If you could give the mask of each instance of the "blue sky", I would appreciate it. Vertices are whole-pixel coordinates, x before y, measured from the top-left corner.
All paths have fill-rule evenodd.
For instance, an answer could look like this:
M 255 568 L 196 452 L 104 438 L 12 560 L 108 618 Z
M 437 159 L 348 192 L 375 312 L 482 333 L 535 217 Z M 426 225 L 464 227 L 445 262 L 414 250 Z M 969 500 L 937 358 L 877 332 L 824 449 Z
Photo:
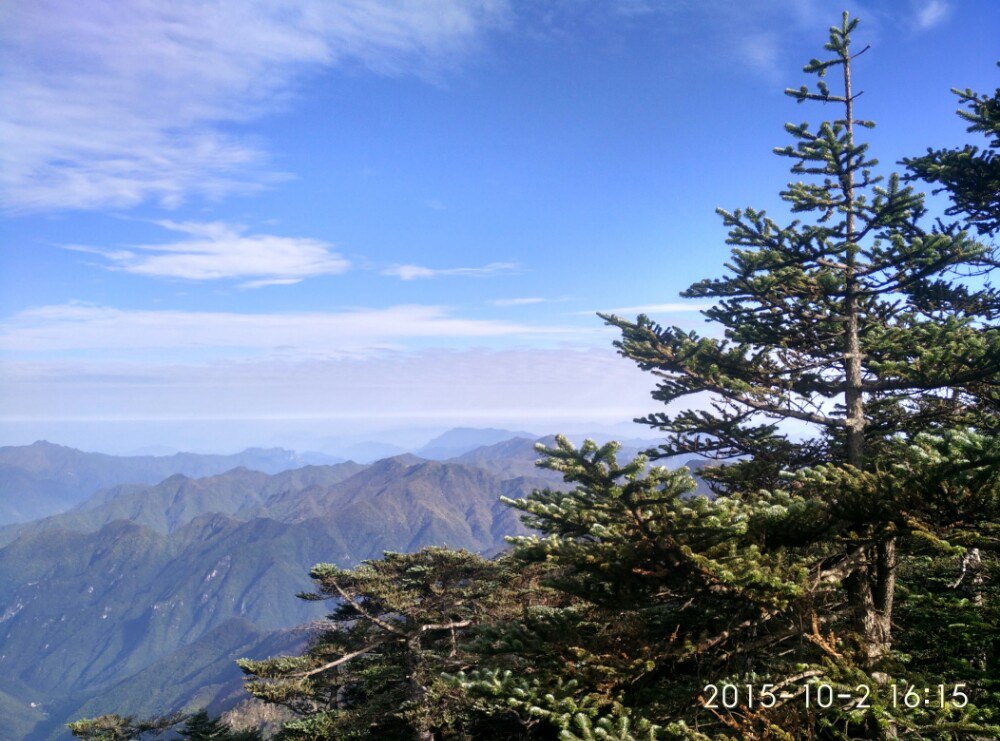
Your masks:
M 772 155 L 786 121 L 817 120 L 822 110 L 798 106 L 781 92 L 804 81 L 800 66 L 817 54 L 841 8 L 830 3 L 709 0 L 705 2 L 440 0 L 402 1 L 57 2 L 13 0 L 0 6 L 0 396 L 3 444 L 48 440 L 121 451 L 144 443 L 224 450 L 252 443 L 303 445 L 382 434 L 387 429 L 494 424 L 540 431 L 609 427 L 652 409 L 649 378 L 615 355 L 595 310 L 646 311 L 665 322 L 699 326 L 698 306 L 679 300 L 677 292 L 699 278 L 718 274 L 729 251 L 714 208 L 752 205 L 783 213 L 777 193 L 788 179 L 786 162 Z M 856 65 L 860 115 L 879 122 L 868 138 L 885 169 L 901 157 L 967 141 L 949 87 L 995 88 L 1000 8 L 995 2 L 899 1 L 846 4 L 863 20 L 856 39 L 873 47 Z

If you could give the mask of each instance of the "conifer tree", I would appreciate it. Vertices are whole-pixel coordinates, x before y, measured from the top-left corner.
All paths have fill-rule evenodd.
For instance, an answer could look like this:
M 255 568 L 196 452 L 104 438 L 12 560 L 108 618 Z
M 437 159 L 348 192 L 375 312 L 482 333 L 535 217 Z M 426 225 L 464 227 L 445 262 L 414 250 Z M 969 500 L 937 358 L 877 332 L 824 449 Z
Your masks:
M 706 738 L 692 729 L 718 727 L 717 719 L 695 701 L 707 682 L 733 675 L 752 662 L 757 676 L 797 676 L 797 662 L 821 660 L 820 650 L 795 651 L 790 660 L 784 655 L 787 642 L 800 639 L 796 625 L 809 622 L 805 602 L 821 601 L 828 584 L 816 584 L 805 565 L 778 558 L 766 563 L 747 531 L 754 510 L 739 499 L 693 497 L 696 484 L 687 469 L 649 468 L 643 455 L 621 466 L 616 459 L 617 443 L 598 446 L 589 440 L 578 450 L 561 436 L 541 464 L 562 473 L 573 489 L 536 491 L 524 500 L 503 500 L 525 513 L 525 522 L 539 534 L 512 539 L 514 558 L 529 566 L 542 565 L 543 583 L 558 595 L 542 601 L 506 623 L 481 630 L 479 652 L 490 669 L 466 673 L 456 679 L 474 695 L 502 700 L 497 707 L 516 708 L 526 718 L 541 719 L 557 728 L 564 738 L 599 738 L 617 728 L 621 738 Z M 764 728 L 783 722 L 793 726 L 794 705 L 765 719 Z
M 256 730 L 233 731 L 219 718 L 212 718 L 204 708 L 186 716 L 176 713 L 160 717 L 142 719 L 114 714 L 79 720 L 67 725 L 73 736 L 94 741 L 122 741 L 154 737 L 173 730 L 182 738 L 194 741 L 261 741 L 262 735 Z
M 202 709 L 196 712 L 186 720 L 183 727 L 177 731 L 182 738 L 194 741 L 202 741 L 206 739 L 214 739 L 219 737 L 228 730 L 219 718 L 211 719 L 206 710 Z
M 995 544 L 1000 543 L 1000 520 L 981 511 L 969 519 L 978 530 L 973 537 L 948 535 L 956 545 L 965 544 L 960 553 L 925 558 L 917 578 L 908 578 L 916 569 L 904 563 L 899 621 L 905 626 L 900 647 L 917 662 L 934 666 L 933 657 L 954 677 L 970 680 L 983 705 L 992 701 L 995 722 L 1000 721 L 1000 604 L 1000 554 Z M 952 89 L 966 109 L 956 111 L 969 124 L 967 131 L 984 135 L 988 139 L 985 149 L 969 144 L 957 149 L 928 149 L 924 156 L 901 160 L 911 172 L 907 179 L 924 181 L 936 186 L 935 193 L 946 193 L 953 203 L 945 213 L 957 219 L 950 223 L 941 222 L 941 229 L 975 228 L 983 238 L 994 238 L 1000 230 L 1000 87 L 991 96 L 967 89 Z M 1000 393 L 989 387 L 980 396 L 984 412 L 977 426 L 996 434 L 996 423 L 1000 409 Z M 950 470 L 948 479 L 967 472 L 962 463 L 969 457 L 954 449 L 954 439 L 945 455 L 960 471 Z M 995 453 L 984 461 L 995 470 L 1000 465 Z
M 129 741 L 151 736 L 158 736 L 178 724 L 182 717 L 176 714 L 157 718 L 138 719 L 131 716 L 124 716 L 116 714 L 109 714 L 91 718 L 82 719 L 66 725 L 74 737 L 97 741 Z
M 476 648 L 482 668 L 454 677 L 461 688 L 497 712 L 515 710 L 525 722 L 545 723 L 567 738 L 598 738 L 622 728 L 621 738 L 773 738 L 794 730 L 795 737 L 882 738 L 904 731 L 923 737 L 962 738 L 1000 734 L 1000 644 L 996 546 L 1000 530 L 1000 439 L 966 430 L 891 442 L 893 465 L 868 471 L 833 463 L 800 470 L 780 489 L 712 500 L 692 495 L 696 485 L 686 469 L 648 468 L 644 456 L 620 466 L 615 442 L 600 447 L 588 441 L 579 450 L 561 437 L 542 465 L 563 473 L 572 490 L 538 490 L 523 500 L 509 501 L 539 534 L 514 539 L 513 558 L 541 570 L 543 584 L 555 593 L 502 623 L 480 629 Z M 885 509 L 881 514 L 898 532 L 903 612 L 895 619 L 903 650 L 881 660 L 878 673 L 851 653 L 849 605 L 844 601 L 844 583 L 865 553 L 851 530 L 858 514 L 871 518 L 873 502 Z M 944 687 L 965 693 L 965 701 L 915 708 L 891 701 L 914 688 Z M 860 686 L 869 690 L 864 699 L 809 709 L 802 696 L 821 687 L 854 698 Z M 964 577 L 951 581 L 964 551 L 992 548 L 979 565 L 962 560 Z M 719 688 L 726 686 L 730 705 L 719 704 Z
M 666 403 L 701 393 L 712 399 L 710 409 L 650 414 L 643 421 L 669 434 L 658 455 L 699 454 L 732 462 L 711 472 L 718 491 L 744 494 L 781 485 L 781 472 L 832 462 L 861 471 L 876 469 L 897 437 L 982 422 L 985 403 L 1000 385 L 1000 332 L 989 323 L 1000 306 L 1000 294 L 981 278 L 996 264 L 992 250 L 961 230 L 922 226 L 925 211 L 921 196 L 892 174 L 885 181 L 872 170 L 878 164 L 855 134 L 875 124 L 858 117 L 853 63 L 866 49 L 853 51 L 851 36 L 858 22 L 845 14 L 841 25 L 831 28 L 825 59 L 814 59 L 803 69 L 817 78 L 814 86 L 787 90 L 796 101 L 833 105 L 840 115 L 813 128 L 807 123 L 786 125 L 795 142 L 774 152 L 793 161 L 791 172 L 810 178 L 789 184 L 780 195 L 796 218 L 784 225 L 755 208 L 720 212 L 733 248 L 727 275 L 694 284 L 682 295 L 716 301 L 704 314 L 721 328 L 721 338 L 658 325 L 643 315 L 633 322 L 610 314 L 601 317 L 621 330 L 618 351 L 661 378 L 653 398 Z M 897 524 L 884 516 L 893 503 L 875 500 L 868 511 L 854 511 L 849 535 L 856 547 L 843 556 L 855 635 L 865 662 L 873 667 L 890 649 L 897 560 Z M 812 437 L 792 438 L 782 426 L 792 420 L 814 431 Z M 827 75 L 837 76 L 836 91 L 827 82 Z
M 413 554 L 390 553 L 348 571 L 326 563 L 315 566 L 310 574 L 319 587 L 315 593 L 299 595 L 305 599 L 338 601 L 329 623 L 302 656 L 238 661 L 249 677 L 247 691 L 262 700 L 287 706 L 299 717 L 285 724 L 280 737 L 291 739 L 433 739 L 438 730 L 475 722 L 440 679 L 446 672 L 456 672 L 470 664 L 469 635 L 482 621 L 497 620 L 521 606 L 512 598 L 512 585 L 519 577 L 503 560 L 492 561 L 468 552 L 432 546 Z

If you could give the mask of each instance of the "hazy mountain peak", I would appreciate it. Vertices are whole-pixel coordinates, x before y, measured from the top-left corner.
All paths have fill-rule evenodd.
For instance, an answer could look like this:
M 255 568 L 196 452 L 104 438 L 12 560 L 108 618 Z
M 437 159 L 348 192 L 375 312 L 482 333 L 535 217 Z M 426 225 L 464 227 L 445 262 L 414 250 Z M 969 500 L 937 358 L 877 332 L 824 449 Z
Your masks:
M 185 483 L 194 479 L 181 473 L 177 473 L 168 477 L 161 482 L 161 485 L 166 486 L 172 486 L 174 487 L 183 485 Z
M 54 449 L 61 449 L 70 450 L 71 448 L 50 442 L 46 440 L 38 440 L 26 447 L 32 448 L 45 449 L 49 448 Z M 4 446 L 7 447 L 17 447 L 15 446 Z
M 393 456 L 377 461 L 369 466 L 374 470 L 378 470 L 406 468 L 426 462 L 427 459 L 410 453 L 405 453 Z
M 514 438 L 536 439 L 538 435 L 523 431 L 514 431 L 496 428 L 480 428 L 458 427 L 450 430 L 434 438 L 415 453 L 425 458 L 444 459 L 455 457 L 477 448 L 498 443 Z

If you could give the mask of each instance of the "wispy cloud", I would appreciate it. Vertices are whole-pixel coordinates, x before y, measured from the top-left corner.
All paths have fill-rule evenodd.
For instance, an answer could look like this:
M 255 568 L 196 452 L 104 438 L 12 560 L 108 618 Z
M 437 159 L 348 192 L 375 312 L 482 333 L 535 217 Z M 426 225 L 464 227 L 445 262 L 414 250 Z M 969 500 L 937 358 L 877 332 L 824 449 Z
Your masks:
M 292 357 L 336 357 L 362 354 L 379 349 L 405 346 L 407 342 L 459 340 L 465 342 L 504 337 L 558 336 L 572 337 L 581 331 L 503 321 L 461 318 L 443 306 L 409 305 L 336 312 L 247 313 L 158 310 L 132 310 L 76 304 L 60 304 L 22 311 L 0 325 L 0 351 L 12 357 L 75 353 L 131 356 L 137 351 L 161 351 L 164 358 L 181 357 L 184 350 L 216 357 L 229 357 L 236 351 L 248 353 L 250 357 L 271 354 Z
M 270 170 L 262 143 L 227 132 L 226 124 L 245 122 L 287 103 L 298 77 L 306 71 L 338 65 L 361 66 L 377 74 L 433 76 L 473 48 L 484 30 L 506 22 L 505 0 L 429 0 L 421 2 L 294 0 L 223 0 L 219 2 L 138 0 L 128 3 L 11 0 L 0 11 L 0 202 L 6 210 L 16 212 L 132 206 L 151 199 L 173 206 L 194 192 L 213 197 L 256 189 L 280 176 Z
M 695 312 L 701 311 L 710 308 L 711 304 L 695 303 L 661 303 L 659 304 L 648 304 L 607 309 L 599 309 L 583 312 L 575 312 L 579 315 L 592 315 L 598 311 L 608 314 L 626 315 L 649 314 Z
M 739 51 L 744 61 L 759 72 L 773 78 L 777 77 L 780 73 L 780 41 L 776 34 L 762 31 L 748 32 L 739 40 Z
M 737 66 L 772 83 L 788 62 L 788 51 L 803 31 L 815 31 L 829 25 L 839 15 L 819 0 L 710 0 L 666 2 L 662 0 L 601 0 L 587 3 L 558 1 L 536 5 L 541 10 L 533 21 L 556 37 L 565 33 L 565 28 L 582 23 L 599 27 L 606 37 L 629 27 L 655 27 L 664 38 L 698 38 L 699 44 L 687 52 L 701 56 L 700 64 Z
M 465 267 L 440 269 L 411 264 L 395 265 L 383 270 L 381 274 L 400 278 L 404 280 L 409 280 L 447 276 L 485 277 L 500 274 L 506 274 L 516 271 L 519 267 L 517 263 L 505 262 L 496 262 L 480 267 Z
M 517 298 L 498 299 L 488 302 L 492 305 L 502 307 L 516 306 L 537 304 L 546 302 L 547 299 L 540 297 L 521 297 Z
M 916 25 L 919 30 L 927 30 L 938 25 L 946 19 L 950 12 L 950 6 L 943 0 L 928 0 L 918 5 L 916 13 Z
M 156 223 L 165 229 L 187 235 L 186 239 L 173 243 L 130 246 L 123 249 L 106 250 L 87 246 L 69 245 L 65 248 L 101 255 L 106 259 L 112 268 L 139 275 L 200 281 L 226 279 L 248 279 L 242 286 L 249 288 L 265 286 L 294 284 L 308 277 L 342 273 L 350 267 L 349 262 L 331 249 L 332 245 L 313 239 L 276 236 L 267 234 L 246 234 L 245 227 L 218 222 L 200 223 L 163 220 Z

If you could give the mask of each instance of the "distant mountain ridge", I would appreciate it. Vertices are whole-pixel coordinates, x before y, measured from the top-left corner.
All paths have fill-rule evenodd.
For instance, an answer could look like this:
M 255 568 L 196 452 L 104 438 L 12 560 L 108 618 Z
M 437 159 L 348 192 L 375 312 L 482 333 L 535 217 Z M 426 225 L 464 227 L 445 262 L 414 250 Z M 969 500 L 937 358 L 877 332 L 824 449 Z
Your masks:
M 321 618 L 326 606 L 294 599 L 295 593 L 311 589 L 307 570 L 321 560 L 350 566 L 388 550 L 411 551 L 435 543 L 492 554 L 504 546 L 503 536 L 526 532 L 513 511 L 499 502 L 501 496 L 522 497 L 540 482 L 517 477 L 506 479 L 480 468 L 404 455 L 363 466 L 356 464 L 305 468 L 272 475 L 241 469 L 196 480 L 177 475 L 150 487 L 119 487 L 70 513 L 12 528 L 15 539 L 0 550 L 0 677 L 0 708 L 13 703 L 9 722 L 0 714 L 0 738 L 18 738 L 13 728 L 34 722 L 32 733 L 62 733 L 62 723 L 85 708 L 131 713 L 136 697 L 119 699 L 119 689 L 139 681 L 156 684 L 152 667 L 202 641 L 220 648 L 189 668 L 207 681 L 227 668 L 228 643 L 206 638 L 229 620 L 244 620 L 265 633 Z M 178 706 L 209 690 L 191 685 L 187 695 L 175 691 L 170 702 Z M 174 678 L 162 675 L 163 693 L 173 686 Z M 113 518 L 121 514 L 144 520 L 143 524 Z M 43 702 L 43 720 L 29 703 Z M 231 514 L 209 511 L 225 507 Z
M 116 520 L 124 520 L 140 524 L 162 534 L 173 532 L 199 515 L 211 512 L 233 516 L 239 519 L 249 519 L 246 514 L 260 507 L 270 497 L 283 492 L 296 492 L 315 486 L 329 486 L 352 476 L 365 468 L 359 464 L 347 462 L 329 466 L 308 466 L 272 475 L 240 467 L 214 476 L 195 479 L 177 473 L 154 486 L 124 485 L 101 491 L 68 511 L 28 523 L 0 527 L 0 548 L 27 533 L 66 529 L 81 532 L 93 532 Z
M 30 445 L 0 447 L 0 526 L 32 521 L 72 509 L 99 491 L 130 485 L 156 484 L 175 474 L 198 478 L 219 474 L 240 467 L 271 474 L 312 465 L 332 465 L 347 461 L 344 456 L 313 452 L 299 453 L 282 448 L 249 448 L 239 453 L 224 455 L 179 452 L 168 455 L 138 455 L 122 456 L 86 452 L 44 441 L 38 441 Z M 491 428 L 460 427 L 446 431 L 411 452 L 424 459 L 452 460 L 478 449 L 517 439 L 534 441 L 542 438 L 530 432 Z M 408 452 L 396 445 L 370 441 L 348 446 L 339 452 L 349 452 L 354 459 L 365 463 Z M 648 441 L 626 440 L 621 455 L 630 455 L 642 449 Z M 608 435 L 590 435 L 600 440 L 608 439 Z
M 155 484 L 174 474 L 182 474 L 192 477 L 204 477 L 242 466 L 267 473 L 275 473 L 312 464 L 331 464 L 343 462 L 342 458 L 317 454 L 304 455 L 280 448 L 252 448 L 230 455 L 179 453 L 168 456 L 117 456 L 85 452 L 44 441 L 38 441 L 30 445 L 0 447 L 0 525 L 29 521 L 67 510 L 100 490 L 124 484 Z

